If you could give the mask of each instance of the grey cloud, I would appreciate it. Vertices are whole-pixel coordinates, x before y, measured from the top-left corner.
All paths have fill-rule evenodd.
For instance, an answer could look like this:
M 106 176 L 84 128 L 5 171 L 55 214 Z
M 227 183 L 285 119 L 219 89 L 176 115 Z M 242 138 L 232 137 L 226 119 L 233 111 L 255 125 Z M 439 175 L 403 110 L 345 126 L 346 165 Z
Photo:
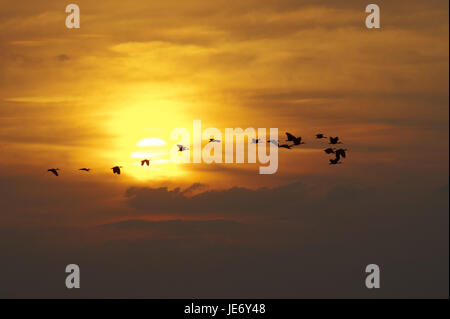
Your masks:
M 388 222 L 392 214 L 399 218 L 421 218 L 430 201 L 436 206 L 436 212 L 448 206 L 448 196 L 432 189 L 422 189 L 421 185 L 407 185 L 403 184 L 379 187 L 359 185 L 354 182 L 342 182 L 336 181 L 328 185 L 322 184 L 321 188 L 327 190 L 325 194 L 313 196 L 307 184 L 296 182 L 290 184 L 272 188 L 260 188 L 255 190 L 238 187 L 222 190 L 212 190 L 203 192 L 188 198 L 177 188 L 170 190 L 166 188 L 143 188 L 133 187 L 126 190 L 127 204 L 131 207 L 137 209 L 136 214 L 149 216 L 167 213 L 178 215 L 213 216 L 218 213 L 232 218 L 267 218 L 271 220 L 291 220 L 320 225 L 323 219 L 331 219 L 338 226 L 352 218 L 352 223 L 366 223 L 370 220 L 378 225 Z M 416 194 L 415 198 L 411 200 L 411 193 Z M 359 215 L 364 211 L 364 216 Z
M 437 188 L 426 185 L 387 185 L 385 190 L 353 183 L 334 181 L 330 178 L 321 182 L 330 184 L 329 191 L 323 196 L 301 196 L 307 192 L 303 183 L 254 190 L 235 188 L 222 191 L 208 191 L 186 199 L 180 189 L 169 190 L 164 188 L 131 188 L 128 192 L 129 199 L 150 217 L 154 210 L 179 211 L 187 216 L 197 208 L 204 215 L 203 219 L 154 221 L 131 218 L 87 228 L 65 227 L 50 228 L 30 226 L 18 228 L 3 225 L 0 230 L 0 253 L 2 259 L 0 277 L 0 296 L 11 298 L 35 297 L 82 298 L 340 298 L 393 298 L 448 297 L 448 183 Z M 212 220 L 206 211 L 223 210 L 222 216 L 231 215 L 232 206 L 239 216 L 257 216 L 258 210 L 268 213 L 274 207 L 270 221 L 255 221 L 243 223 L 229 219 Z M 383 288 L 373 293 L 364 287 L 364 266 L 374 262 L 381 265 Z M 64 266 L 76 262 L 82 269 L 82 290 L 71 292 L 64 288 Z M 295 218 L 284 219 L 286 207 Z M 138 233 L 149 234 L 141 238 L 132 237 Z M 268 209 L 259 204 L 261 197 Z M 278 202 L 288 199 L 287 206 Z M 130 235 L 120 237 L 117 232 Z M 210 206 L 211 201 L 221 205 Z M 124 211 L 122 219 L 129 213 Z
M 132 207 L 145 211 L 149 214 L 156 213 L 170 212 L 174 213 L 181 212 L 185 213 L 206 214 L 213 212 L 225 212 L 232 215 L 252 215 L 267 214 L 271 212 L 276 212 L 281 214 L 285 211 L 291 214 L 291 209 L 306 196 L 306 186 L 299 182 L 287 186 L 283 186 L 275 189 L 261 188 L 256 191 L 239 187 L 235 187 L 225 190 L 214 190 L 208 191 L 189 197 L 185 197 L 179 188 L 171 190 L 164 188 L 141 188 L 133 187 L 128 189 L 126 193 L 127 199 L 127 203 Z

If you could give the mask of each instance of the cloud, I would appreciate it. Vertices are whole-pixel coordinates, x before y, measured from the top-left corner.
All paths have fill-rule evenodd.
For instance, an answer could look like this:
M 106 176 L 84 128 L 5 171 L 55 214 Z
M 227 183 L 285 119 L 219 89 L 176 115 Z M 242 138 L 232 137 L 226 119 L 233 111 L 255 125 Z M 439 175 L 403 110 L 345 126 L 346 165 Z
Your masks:
M 281 214 L 282 215 L 286 212 L 292 215 L 292 208 L 305 198 L 306 194 L 306 187 L 301 183 L 295 183 L 290 185 L 272 189 L 264 188 L 253 190 L 239 187 L 235 187 L 224 190 L 214 190 L 206 191 L 187 198 L 179 188 L 171 190 L 165 187 L 157 188 L 141 188 L 133 187 L 128 189 L 126 193 L 128 205 L 146 212 L 146 214 L 159 213 L 207 214 L 213 212 L 222 212 L 231 215 L 245 216 L 250 215 L 257 216 L 261 214 L 266 216 L 271 213 Z
M 157 216 L 161 214 L 168 214 L 181 217 L 196 216 L 210 217 L 221 216 L 228 218 L 252 220 L 264 219 L 276 221 L 290 220 L 314 227 L 320 227 L 325 218 L 328 223 L 334 223 L 336 228 L 343 227 L 349 221 L 353 224 L 365 224 L 372 222 L 377 225 L 388 223 L 392 213 L 395 218 L 413 220 L 420 217 L 427 206 L 426 202 L 432 202 L 437 206 L 436 211 L 441 211 L 448 203 L 448 196 L 444 196 L 442 192 L 422 188 L 418 185 L 411 186 L 402 184 L 381 188 L 356 184 L 354 180 L 340 182 L 335 180 L 328 185 L 323 181 L 313 187 L 301 182 L 296 182 L 272 188 L 265 187 L 254 189 L 235 187 L 223 190 L 208 190 L 188 197 L 178 188 L 171 189 L 165 188 L 132 187 L 126 190 L 126 204 L 135 209 L 135 214 L 143 216 Z M 417 194 L 415 198 L 411 201 L 411 193 Z M 316 194 L 315 189 L 321 189 L 321 194 Z
M 19 230 L 2 226 L 0 230 L 0 249 L 2 253 L 0 280 L 2 284 L 1 297 L 116 298 L 363 298 L 445 298 L 448 294 L 448 193 L 443 193 L 446 187 L 429 191 L 425 194 L 409 194 L 408 203 L 401 197 L 407 194 L 394 193 L 387 197 L 370 201 L 367 189 L 357 192 L 345 189 L 336 196 L 327 196 L 315 202 L 309 212 L 302 210 L 297 219 L 284 221 L 281 216 L 269 223 L 241 223 L 230 220 L 173 220 L 153 221 L 129 219 L 100 225 L 86 229 L 73 227 L 63 228 L 28 228 Z M 71 292 L 64 288 L 64 266 L 74 262 L 80 265 L 82 272 L 82 290 Z M 364 268 L 370 262 L 381 266 L 383 288 L 375 292 L 364 288 Z M 226 192 L 220 195 L 230 199 L 230 193 Z
M 286 298 L 402 297 L 407 298 L 448 296 L 448 183 L 439 187 L 409 183 L 399 183 L 379 188 L 349 181 L 336 181 L 316 178 L 271 188 L 248 189 L 236 187 L 223 190 L 207 190 L 187 198 L 181 189 L 133 187 L 127 190 L 128 204 L 137 210 L 122 208 L 100 211 L 99 205 L 78 206 L 79 195 L 71 194 L 78 187 L 82 187 L 90 202 L 99 196 L 112 196 L 99 185 L 60 185 L 34 185 L 17 192 L 17 184 L 29 182 L 2 178 L 2 211 L 15 215 L 16 222 L 10 226 L 3 222 L 0 231 L 0 250 L 2 255 L 0 296 L 11 298 L 37 297 L 80 298 Z M 55 212 L 61 214 L 59 224 L 68 218 L 63 209 L 75 206 L 70 214 L 89 217 L 90 226 L 48 226 L 30 223 L 30 215 L 36 218 L 52 207 L 52 197 L 57 201 Z M 384 288 L 374 293 L 364 288 L 364 268 L 369 262 L 381 265 Z M 82 271 L 82 289 L 73 293 L 64 288 L 64 267 L 71 262 L 79 264 Z M 157 211 L 165 213 L 165 220 L 152 219 Z M 178 212 L 184 217 L 166 218 L 173 212 Z M 25 217 L 19 212 L 31 210 Z M 21 220 L 27 223 L 17 228 Z M 103 221 L 106 215 L 111 221 Z M 316 189 L 326 192 L 317 194 Z
M 193 193 L 197 191 L 199 191 L 203 189 L 208 186 L 206 184 L 198 183 L 194 183 L 182 191 L 183 195 L 188 195 Z

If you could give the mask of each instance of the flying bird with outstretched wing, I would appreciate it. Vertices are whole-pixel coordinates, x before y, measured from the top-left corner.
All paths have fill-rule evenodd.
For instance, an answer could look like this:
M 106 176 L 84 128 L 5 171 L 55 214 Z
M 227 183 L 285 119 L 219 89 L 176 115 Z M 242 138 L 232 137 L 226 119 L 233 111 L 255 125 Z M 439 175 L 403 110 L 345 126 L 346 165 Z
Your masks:
M 143 159 L 141 162 L 141 166 L 147 165 L 148 167 L 150 164 L 150 160 L 148 159 Z
M 338 157 L 337 157 L 333 159 L 329 159 L 329 160 L 330 163 L 328 164 L 333 165 L 340 164 L 339 160 L 341 159 Z
M 287 141 L 293 141 L 297 138 L 295 136 L 288 132 L 285 133 L 287 137 Z
M 180 152 L 184 151 L 190 149 L 185 146 L 180 144 L 179 144 L 177 144 L 178 150 Z
M 251 144 L 252 143 L 253 144 L 257 144 L 261 142 L 261 139 L 257 138 L 252 138 Z
M 293 145 L 299 145 L 304 144 L 306 143 L 302 142 L 302 137 L 297 137 L 293 135 L 290 133 L 286 132 L 287 140 L 288 141 L 292 141 L 293 143 Z
M 122 166 L 115 166 L 111 168 L 113 170 L 113 174 L 117 174 L 119 175 L 121 174 L 121 170 Z
M 47 170 L 49 171 L 47 172 L 52 172 L 55 176 L 59 176 L 58 172 L 59 168 L 52 168 Z
M 329 139 L 330 143 L 328 144 L 341 144 L 343 143 L 339 141 L 339 137 L 335 136 L 337 137 L 330 137 Z
M 346 158 L 346 151 L 348 150 L 344 149 L 339 149 L 335 151 L 336 156 L 339 157 Z

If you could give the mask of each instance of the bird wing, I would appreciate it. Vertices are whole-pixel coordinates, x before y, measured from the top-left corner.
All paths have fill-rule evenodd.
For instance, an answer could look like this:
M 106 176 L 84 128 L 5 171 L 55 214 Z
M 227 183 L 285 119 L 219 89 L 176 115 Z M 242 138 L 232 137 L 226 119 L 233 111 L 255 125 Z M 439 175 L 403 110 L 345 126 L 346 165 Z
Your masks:
M 344 159 L 346 156 L 345 150 L 342 149 L 338 149 L 336 152 L 337 156 L 342 156 Z
M 286 131 L 286 135 L 289 141 L 291 141 L 295 139 L 295 136 L 287 132 Z

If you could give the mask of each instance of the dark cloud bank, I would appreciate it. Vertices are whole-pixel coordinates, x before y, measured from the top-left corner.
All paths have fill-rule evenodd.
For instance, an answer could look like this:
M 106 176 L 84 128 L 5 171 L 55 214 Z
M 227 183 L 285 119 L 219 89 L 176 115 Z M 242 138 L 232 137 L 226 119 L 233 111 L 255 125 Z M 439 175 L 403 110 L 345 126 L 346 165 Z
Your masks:
M 1 270 L 0 275 L 0 297 L 18 298 L 31 297 L 194 298 L 249 297 L 262 298 L 356 297 L 367 298 L 394 297 L 410 298 L 425 297 L 448 297 L 448 186 L 428 188 L 410 184 L 392 185 L 383 189 L 346 183 L 332 185 L 325 194 L 313 195 L 307 185 L 298 182 L 278 187 L 253 190 L 242 188 L 207 191 L 188 197 L 180 189 L 152 188 L 129 188 L 126 193 L 126 201 L 131 210 L 125 219 L 82 228 L 69 227 L 63 228 L 15 227 L 2 226 L 0 233 Z M 381 289 L 373 291 L 364 287 L 364 267 L 371 262 L 380 265 L 382 274 Z M 64 286 L 65 264 L 78 263 L 81 268 L 81 289 L 69 291 Z M 173 220 L 148 220 L 160 214 L 175 216 Z

